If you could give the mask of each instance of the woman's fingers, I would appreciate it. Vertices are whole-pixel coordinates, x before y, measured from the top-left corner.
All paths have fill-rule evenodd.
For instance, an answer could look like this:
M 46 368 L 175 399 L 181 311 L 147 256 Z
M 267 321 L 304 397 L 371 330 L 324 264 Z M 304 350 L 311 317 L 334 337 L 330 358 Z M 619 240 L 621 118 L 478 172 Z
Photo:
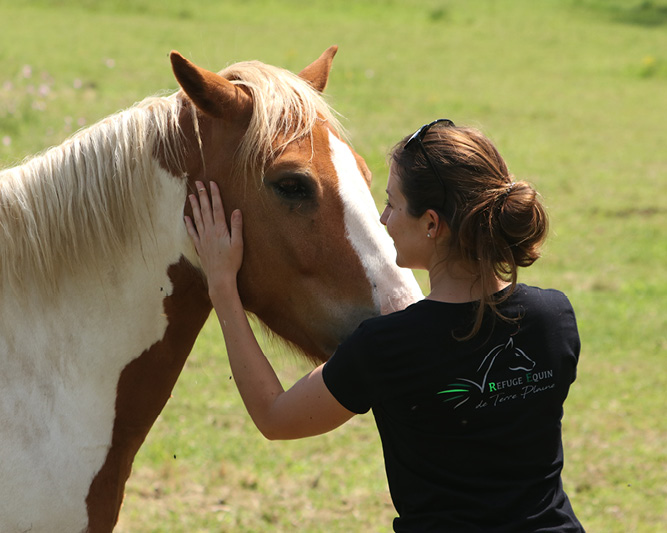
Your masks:
M 209 195 L 207 190 L 203 182 L 197 181 L 196 180 L 195 184 L 197 188 L 198 195 L 199 205 L 201 212 L 201 218 L 205 226 L 213 226 L 214 222 Z
M 192 219 L 194 222 L 194 228 L 198 234 L 202 233 L 204 229 L 204 225 L 201 214 L 200 206 L 199 202 L 194 194 L 191 194 L 188 196 L 192 210 Z
M 240 268 L 243 256 L 242 216 L 239 209 L 233 211 L 229 227 L 226 222 L 224 209 L 219 188 L 213 181 L 210 185 L 210 197 L 205 185 L 198 180 L 195 184 L 197 192 L 189 195 L 189 200 L 192 207 L 192 216 L 184 216 L 187 231 L 201 260 L 202 268 L 208 277 L 235 275 Z
M 225 220 L 225 212 L 218 185 L 214 182 L 210 182 L 210 195 L 203 182 L 196 181 L 195 185 L 198 193 L 189 195 L 189 199 L 192 209 L 192 218 L 185 216 L 185 222 L 188 233 L 193 240 L 199 251 L 202 243 L 211 239 L 231 239 L 231 232 Z M 241 238 L 240 225 L 237 238 Z M 239 219 L 236 224 L 241 224 Z
M 241 210 L 237 209 L 232 212 L 231 219 L 231 244 L 233 248 L 241 248 L 242 250 L 243 244 L 242 229 L 243 223 Z
M 213 221 L 217 223 L 226 225 L 224 207 L 222 202 L 218 185 L 214 182 L 210 182 L 210 188 L 212 209 Z
M 192 220 L 189 216 L 185 215 L 184 218 L 185 223 L 187 231 L 187 232 L 192 239 L 196 242 L 199 240 L 199 236 L 197 231 Z
M 222 230 L 223 233 L 229 233 L 225 217 L 224 207 L 222 201 L 218 185 L 214 182 L 210 182 L 210 199 L 209 193 L 203 183 L 198 181 L 196 184 L 198 195 L 191 195 L 190 200 L 193 206 L 193 214 L 196 226 L 200 234 L 207 229 L 217 227 L 218 231 Z

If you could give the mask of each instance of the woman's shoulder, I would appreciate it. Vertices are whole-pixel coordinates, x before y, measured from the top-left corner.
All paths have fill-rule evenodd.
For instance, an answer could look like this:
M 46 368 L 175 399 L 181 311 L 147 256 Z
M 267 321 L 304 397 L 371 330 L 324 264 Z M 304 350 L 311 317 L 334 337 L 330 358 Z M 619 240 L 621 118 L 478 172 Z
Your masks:
M 551 288 L 543 288 L 521 284 L 518 284 L 513 294 L 500 307 L 501 312 L 510 316 L 517 316 L 524 320 L 530 320 L 539 322 L 551 328 L 558 326 L 562 327 L 576 324 L 575 312 L 569 299 L 562 291 Z
M 522 284 L 517 284 L 516 288 L 510 299 L 519 300 L 545 305 L 549 305 L 571 307 L 571 304 L 567 296 L 560 290 L 552 288 L 544 288 Z

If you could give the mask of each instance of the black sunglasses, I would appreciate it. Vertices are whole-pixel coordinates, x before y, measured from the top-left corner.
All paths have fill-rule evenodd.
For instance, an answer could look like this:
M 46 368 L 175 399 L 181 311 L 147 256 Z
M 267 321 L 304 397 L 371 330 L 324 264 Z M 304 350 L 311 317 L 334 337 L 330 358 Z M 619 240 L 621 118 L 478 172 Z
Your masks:
M 429 130 L 435 125 L 441 123 L 446 127 L 455 127 L 455 124 L 449 119 L 437 119 L 419 128 L 406 142 L 403 149 L 406 150 L 416 145 L 420 147 L 423 154 L 428 164 L 435 175 L 441 183 L 445 192 L 445 198 L 446 196 L 446 189 L 444 181 L 438 172 L 429 155 L 423 143 L 423 140 Z

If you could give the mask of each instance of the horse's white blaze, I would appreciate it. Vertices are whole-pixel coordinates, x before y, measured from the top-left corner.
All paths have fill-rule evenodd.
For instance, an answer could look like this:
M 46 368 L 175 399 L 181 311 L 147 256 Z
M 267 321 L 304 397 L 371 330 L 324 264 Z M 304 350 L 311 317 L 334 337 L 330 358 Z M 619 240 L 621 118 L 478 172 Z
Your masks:
M 152 235 L 142 239 L 141 249 L 129 252 L 123 262 L 109 266 L 108 271 L 99 275 L 62 280 L 58 302 L 47 303 L 36 293 L 19 302 L 6 293 L 0 300 L 0 496 L 0 530 L 4 533 L 24 532 L 84 531 L 87 526 L 86 499 L 91 482 L 105 461 L 110 445 L 115 414 L 116 384 L 124 367 L 163 337 L 167 324 L 162 301 L 172 288 L 167 273 L 168 266 L 178 261 L 184 249 L 189 251 L 189 242 L 181 217 L 185 187 L 184 180 L 177 180 L 162 170 L 155 162 L 159 185 L 151 208 Z
M 380 217 L 373 199 L 350 148 L 330 132 L 329 139 L 333 163 L 338 176 L 339 192 L 344 204 L 344 218 L 348 238 L 359 257 L 365 270 L 367 277 L 373 288 L 373 295 L 376 306 L 383 314 L 402 309 L 414 302 L 423 298 L 422 292 L 410 270 L 399 268 L 395 263 L 395 252 L 391 239 L 379 221 Z

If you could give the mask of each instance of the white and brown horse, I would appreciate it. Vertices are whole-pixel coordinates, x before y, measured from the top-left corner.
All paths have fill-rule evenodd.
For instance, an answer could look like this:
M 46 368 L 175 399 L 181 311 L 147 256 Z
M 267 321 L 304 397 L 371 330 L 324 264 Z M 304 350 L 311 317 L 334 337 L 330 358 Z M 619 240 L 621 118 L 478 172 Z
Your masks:
M 166 402 L 211 307 L 204 280 L 183 223 L 187 193 L 194 189 L 194 180 L 216 181 L 221 188 L 227 214 L 238 206 L 244 211 L 245 260 L 238 280 L 245 307 L 279 335 L 314 359 L 325 360 L 363 318 L 406 306 L 422 295 L 412 275 L 395 267 L 393 246 L 381 226 L 369 189 L 370 174 L 363 160 L 341 139 L 340 127 L 319 93 L 325 88 L 336 47 L 331 48 L 298 75 L 257 62 L 238 63 L 215 75 L 172 53 L 172 66 L 182 91 L 165 98 L 150 98 L 79 133 L 62 144 L 16 167 L 0 172 L 0 532 L 108 532 L 114 528 L 135 454 Z

